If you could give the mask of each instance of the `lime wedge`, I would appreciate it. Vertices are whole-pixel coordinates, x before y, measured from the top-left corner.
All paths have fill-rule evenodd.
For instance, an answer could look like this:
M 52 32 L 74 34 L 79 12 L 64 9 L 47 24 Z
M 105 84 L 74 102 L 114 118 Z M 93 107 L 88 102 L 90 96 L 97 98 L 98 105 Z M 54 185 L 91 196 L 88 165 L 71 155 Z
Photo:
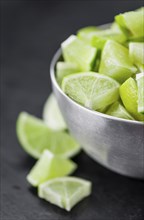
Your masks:
M 67 175 L 71 174 L 77 167 L 77 165 L 73 162 L 71 160 L 55 156 L 49 151 L 45 149 L 42 155 L 31 170 L 29 174 L 27 175 L 27 179 L 30 184 L 34 186 L 37 186 L 42 183 L 50 179 Z
M 110 29 L 105 29 L 99 30 L 101 29 L 94 30 L 90 32 L 90 31 L 88 32 L 81 30 L 78 32 L 78 37 L 79 39 L 84 41 L 86 43 L 90 44 L 92 46 L 96 47 L 96 48 L 101 50 L 108 39 L 111 39 L 118 42 L 122 43 L 126 41 L 126 37 L 123 32 L 117 29 L 116 29 L 108 28 Z
M 131 120 L 135 120 L 129 113 L 119 102 L 114 102 L 116 103 L 112 104 L 106 112 L 106 114 L 120 118 Z
M 132 60 L 135 65 L 139 64 L 144 65 L 144 43 L 132 42 L 130 43 L 129 44 L 129 53 Z
M 138 102 L 137 104 L 138 99 L 138 95 L 137 86 L 135 80 L 132 78 L 130 78 L 124 82 L 120 87 L 120 95 L 123 103 L 128 112 L 136 119 L 142 121 L 144 121 L 144 115 L 143 115 L 139 113 L 138 112 Z
M 101 73 L 109 76 L 121 83 L 122 83 L 127 79 L 133 74 L 136 73 L 137 69 L 133 65 L 129 57 L 129 53 L 127 48 L 126 48 L 120 44 L 111 40 L 108 40 L 105 45 L 103 50 L 102 55 L 99 71 Z
M 144 27 L 143 29 L 144 23 L 144 8 L 141 8 L 141 10 L 132 11 L 128 12 L 115 16 L 115 19 L 116 21 L 125 32 L 128 36 L 140 37 L 144 36 Z
M 80 72 L 80 71 L 77 65 L 73 63 L 67 62 L 57 62 L 56 67 L 56 74 L 58 83 L 61 85 L 61 83 L 64 77 L 70 74 L 71 74 L 75 73 Z
M 53 153 L 55 155 L 56 155 L 67 158 L 68 157 L 74 156 L 76 154 L 80 151 L 80 147 L 79 145 L 67 132 L 63 131 L 54 131 L 48 128 L 42 120 L 38 119 L 35 117 L 28 114 L 29 113 L 21 112 L 17 120 L 17 136 L 21 144 L 25 151 L 35 158 L 39 158 L 45 149 L 47 149 Z
M 76 36 L 72 35 L 67 40 L 63 42 L 61 46 L 62 48 L 62 52 L 64 59 L 66 62 L 70 62 L 75 64 L 79 67 L 81 71 L 87 71 L 92 70 L 95 64 L 96 56 L 97 51 L 96 48 L 92 47 L 91 46 L 86 44 L 82 41 L 77 38 Z
M 46 101 L 44 105 L 43 112 L 43 119 L 45 123 L 46 123 L 48 127 L 54 130 L 62 130 L 67 129 L 67 126 L 60 111 L 57 101 L 54 95 L 55 94 L 51 94 Z
M 140 73 L 136 75 L 136 79 L 138 88 L 138 111 L 139 113 L 143 113 L 144 115 L 144 72 L 142 73 Z
M 48 181 L 40 185 L 39 184 L 38 193 L 39 197 L 44 199 L 51 203 L 56 205 L 68 211 L 70 211 L 72 208 L 74 206 L 84 198 L 90 195 L 91 193 L 91 182 L 80 178 L 74 177 L 63 177 L 59 178 L 56 178 Z
M 114 102 L 118 99 L 119 95 L 118 88 L 119 90 L 119 84 L 114 80 L 109 77 L 93 72 L 86 72 L 88 73 L 83 73 L 70 75 L 64 78 L 62 84 L 62 88 L 65 93 L 71 98 L 82 105 L 88 108 L 95 110 L 99 109 L 104 108 L 108 105 L 112 104 Z
M 98 30 L 99 29 L 95 26 L 86 26 L 88 27 L 81 28 L 81 29 L 77 31 L 77 35 L 80 39 L 86 36 L 87 34 L 92 33 Z

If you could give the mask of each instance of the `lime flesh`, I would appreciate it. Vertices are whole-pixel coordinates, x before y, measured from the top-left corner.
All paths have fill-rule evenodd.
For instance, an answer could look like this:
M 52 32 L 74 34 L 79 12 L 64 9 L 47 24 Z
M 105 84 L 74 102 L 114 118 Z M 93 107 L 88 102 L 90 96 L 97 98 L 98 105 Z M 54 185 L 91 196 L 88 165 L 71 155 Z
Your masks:
M 71 98 L 80 104 L 88 108 L 95 110 L 99 109 L 104 108 L 109 105 L 118 100 L 119 94 L 118 90 L 119 88 L 119 84 L 114 80 L 109 77 L 93 72 L 86 72 L 88 73 L 83 73 L 70 75 L 64 78 L 63 82 L 62 83 L 62 88 L 65 93 Z
M 30 172 L 27 176 L 27 179 L 30 184 L 34 186 L 37 186 L 42 183 L 50 179 L 67 175 L 71 174 L 76 168 L 77 166 L 75 163 L 68 159 L 63 158 L 56 156 L 55 156 L 50 152 L 47 150 L 45 150 L 40 158 L 36 163 Z
M 140 37 L 144 36 L 144 27 L 143 29 L 144 22 L 143 24 L 144 20 L 144 8 L 141 8 L 141 10 L 132 11 L 128 12 L 115 16 L 115 19 L 116 21 L 125 32 L 128 36 Z
M 28 114 L 29 113 L 22 112 L 19 116 L 17 122 L 17 136 L 21 144 L 25 151 L 35 158 L 39 158 L 45 149 L 47 149 L 53 153 L 55 155 L 57 155 L 65 158 L 73 156 L 79 152 L 80 151 L 80 147 L 79 145 L 67 132 L 63 131 L 55 131 L 47 127 L 47 126 L 42 120 L 38 119 L 35 117 Z
M 67 126 L 61 113 L 56 99 L 54 95 L 55 94 L 51 94 L 46 101 L 43 108 L 43 119 L 44 121 L 50 129 L 57 130 L 62 130 L 67 129 Z
M 140 73 L 136 75 L 136 79 L 138 88 L 138 111 L 139 113 L 143 113 L 144 115 L 144 72 L 142 73 Z
M 39 184 L 38 193 L 39 197 L 44 199 L 50 202 L 51 203 L 56 205 L 68 211 L 70 211 L 72 208 L 74 206 L 83 199 L 91 194 L 91 182 L 80 178 L 74 177 L 64 177 L 60 178 L 57 178 L 46 182 L 40 185 Z
M 67 40 L 63 42 L 61 46 L 62 48 L 62 52 L 64 59 L 66 62 L 70 62 L 76 64 L 81 71 L 89 71 L 93 69 L 95 63 L 97 51 L 96 48 L 93 47 L 84 43 L 84 42 L 78 39 L 75 35 L 71 35 Z
M 129 57 L 128 49 L 118 43 L 111 40 L 108 40 L 105 45 L 102 54 L 101 61 L 99 71 L 101 73 L 109 76 L 116 80 L 120 83 L 122 83 L 137 71 L 136 67 L 134 67 Z
M 123 83 L 120 87 L 120 96 L 125 107 L 130 114 L 136 119 L 142 121 L 144 121 L 144 115 L 140 114 L 138 111 L 138 102 L 137 104 L 138 98 L 138 93 L 136 81 L 132 78 L 129 78 L 128 80 Z
M 131 42 L 130 44 L 129 42 L 129 53 L 132 60 L 135 65 L 140 65 L 138 64 L 143 65 L 144 65 L 144 43 L 135 42 Z
M 116 103 L 112 104 L 106 112 L 106 114 L 120 118 L 126 119 L 129 120 L 135 120 L 129 113 L 119 102 L 114 102 Z
M 61 85 L 61 83 L 64 77 L 71 74 L 75 73 L 80 72 L 80 71 L 77 65 L 69 62 L 59 62 L 61 61 L 57 62 L 56 67 L 56 74 L 58 83 Z

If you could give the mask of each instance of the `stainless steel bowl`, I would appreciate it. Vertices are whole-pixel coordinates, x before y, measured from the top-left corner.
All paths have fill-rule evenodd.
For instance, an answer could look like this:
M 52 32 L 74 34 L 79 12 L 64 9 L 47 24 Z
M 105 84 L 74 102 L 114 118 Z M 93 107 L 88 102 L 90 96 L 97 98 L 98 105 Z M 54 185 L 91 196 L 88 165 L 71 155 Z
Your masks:
M 50 72 L 53 90 L 59 105 L 60 109 L 69 129 L 71 133 L 77 140 L 81 145 L 87 154 L 91 157 L 96 161 L 108 168 L 118 173 L 131 177 L 140 178 L 144 179 L 144 122 L 132 121 L 118 118 L 114 117 L 88 109 L 78 104 L 67 96 L 64 93 L 58 84 L 56 80 L 55 73 L 55 66 L 57 62 L 61 56 L 61 50 L 58 50 L 53 59 L 50 68 Z

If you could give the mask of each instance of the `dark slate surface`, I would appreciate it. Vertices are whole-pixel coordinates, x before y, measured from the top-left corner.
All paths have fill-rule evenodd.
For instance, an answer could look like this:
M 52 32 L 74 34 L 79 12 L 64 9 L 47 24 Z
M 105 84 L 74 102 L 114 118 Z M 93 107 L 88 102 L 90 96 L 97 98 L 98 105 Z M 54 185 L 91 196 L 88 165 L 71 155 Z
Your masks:
M 114 15 L 120 12 L 137 8 L 142 5 L 142 1 L 91 1 L 55 1 L 47 3 L 43 1 L 39 2 L 29 1 L 5 1 L 1 2 L 2 10 L 2 27 L 1 32 L 2 42 L 1 89 L 1 169 L 1 219 L 4 220 L 144 220 L 144 182 L 124 177 L 114 173 L 104 168 L 82 153 L 75 159 L 79 166 L 78 170 L 76 171 L 75 175 L 91 180 L 93 183 L 93 192 L 91 196 L 80 203 L 69 213 L 44 201 L 39 199 L 36 195 L 36 190 L 30 187 L 25 178 L 29 170 L 35 162 L 34 160 L 27 155 L 21 148 L 17 141 L 15 131 L 15 124 L 18 113 L 23 110 L 27 111 L 37 116 L 41 117 L 42 109 L 44 102 L 51 91 L 49 72 L 49 67 L 51 59 L 56 50 L 64 39 L 81 27 L 89 25 L 99 25 L 105 23 L 111 22 Z

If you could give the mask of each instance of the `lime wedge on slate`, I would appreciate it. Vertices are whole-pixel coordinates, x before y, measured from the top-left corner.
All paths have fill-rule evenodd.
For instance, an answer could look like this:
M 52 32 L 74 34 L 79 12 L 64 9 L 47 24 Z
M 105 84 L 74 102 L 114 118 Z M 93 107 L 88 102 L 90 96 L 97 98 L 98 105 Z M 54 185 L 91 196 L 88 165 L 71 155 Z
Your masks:
M 120 118 L 131 120 L 135 120 L 129 113 L 119 102 L 116 102 L 112 104 L 106 112 L 106 114 Z
M 63 131 L 55 131 L 47 127 L 47 126 L 42 120 L 38 119 L 35 117 L 28 114 L 29 113 L 21 112 L 17 120 L 17 135 L 18 139 L 25 151 L 35 158 L 39 158 L 45 149 L 47 149 L 50 151 L 55 155 L 57 155 L 65 158 L 73 156 L 79 152 L 80 151 L 80 147 L 79 145 L 67 132 Z
M 56 67 L 56 74 L 58 83 L 61 85 L 62 79 L 66 76 L 70 74 L 71 74 L 75 73 L 80 72 L 80 71 L 77 65 L 73 63 L 67 62 L 57 62 Z
M 144 23 L 144 8 L 141 8 L 141 10 L 132 11 L 126 12 L 122 14 L 120 14 L 116 16 L 115 15 L 115 19 L 116 21 L 129 37 L 143 37 L 144 35 L 144 27 L 143 29 Z
M 136 75 L 136 79 L 138 88 L 138 111 L 139 113 L 143 113 L 144 115 L 144 72 L 142 73 L 140 73 Z
M 125 107 L 130 114 L 136 119 L 140 121 L 144 121 L 144 115 L 139 113 L 138 110 L 138 93 L 136 81 L 132 78 L 130 78 L 124 82 L 120 87 L 120 96 Z
M 44 105 L 43 112 L 43 119 L 45 123 L 46 123 L 48 127 L 54 130 L 62 130 L 67 129 L 67 126 L 60 111 L 57 101 L 54 95 L 55 94 L 51 94 L 46 101 Z
M 135 65 L 139 64 L 144 65 L 144 43 L 134 42 L 130 42 L 129 45 L 129 53 L 132 60 Z
M 68 211 L 70 211 L 72 208 L 74 206 L 83 199 L 91 194 L 91 182 L 80 178 L 74 177 L 62 177 L 60 178 L 56 178 L 48 181 L 44 183 L 39 185 L 38 192 L 38 196 L 50 202 L 51 203 L 56 205 Z
M 62 84 L 62 88 L 65 93 L 71 98 L 82 105 L 88 108 L 95 110 L 99 109 L 104 108 L 108 105 L 109 105 L 118 100 L 119 95 L 118 88 L 119 90 L 119 85 L 116 81 L 109 77 L 93 72 L 86 72 L 88 73 L 83 73 L 70 75 L 64 78 Z
M 99 71 L 101 73 L 109 76 L 121 83 L 122 83 L 137 71 L 137 68 L 134 66 L 133 65 L 129 57 L 129 53 L 127 48 L 118 43 L 111 40 L 108 40 L 105 45 L 102 54 L 101 61 Z
M 30 184 L 34 186 L 37 186 L 42 183 L 50 179 L 67 175 L 71 174 L 77 167 L 77 165 L 72 161 L 68 159 L 55 156 L 50 152 L 47 150 L 45 150 L 40 158 L 36 163 L 27 176 L 27 179 Z
M 79 67 L 81 71 L 89 71 L 93 69 L 95 64 L 97 49 L 93 47 L 84 43 L 84 42 L 78 39 L 75 35 L 71 35 L 70 37 L 63 42 L 61 46 L 62 48 L 62 52 L 64 59 L 66 62 L 70 62 L 75 64 Z

